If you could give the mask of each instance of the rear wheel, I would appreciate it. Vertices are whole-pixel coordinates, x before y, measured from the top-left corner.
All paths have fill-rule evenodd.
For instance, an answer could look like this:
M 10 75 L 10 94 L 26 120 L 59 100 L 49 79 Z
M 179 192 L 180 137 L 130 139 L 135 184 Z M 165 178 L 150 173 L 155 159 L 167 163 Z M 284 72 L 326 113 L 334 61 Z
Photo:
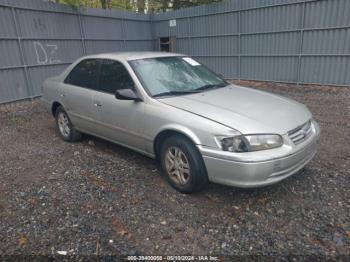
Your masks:
M 56 110 L 55 115 L 56 123 L 56 127 L 58 132 L 63 140 L 69 142 L 73 142 L 77 141 L 81 139 L 82 135 L 79 131 L 75 130 L 67 114 L 61 105 Z
M 184 137 L 178 135 L 174 135 L 165 140 L 161 148 L 161 156 L 160 156 L 162 168 L 169 183 L 176 189 L 182 193 L 192 193 L 201 190 L 208 182 L 208 178 L 203 160 L 198 150 L 193 143 Z

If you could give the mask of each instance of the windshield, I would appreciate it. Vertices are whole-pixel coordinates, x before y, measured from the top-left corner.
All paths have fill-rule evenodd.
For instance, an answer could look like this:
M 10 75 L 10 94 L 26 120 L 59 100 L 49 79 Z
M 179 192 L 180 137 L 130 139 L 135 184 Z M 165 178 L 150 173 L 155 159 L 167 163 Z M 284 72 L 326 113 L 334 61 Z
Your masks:
M 134 60 L 129 62 L 145 87 L 151 96 L 174 95 L 179 95 L 183 94 L 200 92 L 206 89 L 217 88 L 228 85 L 225 81 L 205 67 L 189 57 L 161 57 L 159 58 L 153 58 Z

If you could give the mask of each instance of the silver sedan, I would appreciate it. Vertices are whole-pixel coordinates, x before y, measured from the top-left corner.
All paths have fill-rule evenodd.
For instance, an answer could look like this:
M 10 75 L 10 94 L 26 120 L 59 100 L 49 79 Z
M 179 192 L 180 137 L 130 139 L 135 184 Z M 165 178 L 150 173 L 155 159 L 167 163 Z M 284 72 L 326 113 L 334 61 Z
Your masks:
M 290 99 L 265 92 L 231 84 L 190 57 L 178 54 L 153 52 L 131 52 L 103 54 L 83 57 L 68 67 L 61 75 L 47 79 L 43 85 L 43 101 L 56 119 L 57 129 L 63 140 L 71 142 L 79 140 L 82 133 L 87 133 L 124 146 L 158 160 L 169 183 L 176 189 L 184 193 L 192 193 L 204 187 L 209 181 L 237 187 L 259 187 L 276 183 L 292 175 L 302 168 L 314 157 L 320 130 L 311 113 L 304 105 Z

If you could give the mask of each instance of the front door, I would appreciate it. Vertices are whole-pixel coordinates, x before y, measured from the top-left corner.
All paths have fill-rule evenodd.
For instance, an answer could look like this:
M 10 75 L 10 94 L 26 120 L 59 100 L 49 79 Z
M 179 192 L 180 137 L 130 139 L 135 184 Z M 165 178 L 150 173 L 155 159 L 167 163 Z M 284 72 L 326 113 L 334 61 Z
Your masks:
M 97 120 L 101 128 L 100 132 L 102 136 L 115 142 L 142 151 L 144 150 L 143 128 L 144 122 L 143 116 L 144 110 L 144 104 L 145 103 L 125 100 L 118 100 L 115 96 L 116 89 L 134 88 L 134 83 L 127 70 L 122 63 L 112 60 L 102 60 L 100 69 L 98 90 L 93 93 L 93 101 Z

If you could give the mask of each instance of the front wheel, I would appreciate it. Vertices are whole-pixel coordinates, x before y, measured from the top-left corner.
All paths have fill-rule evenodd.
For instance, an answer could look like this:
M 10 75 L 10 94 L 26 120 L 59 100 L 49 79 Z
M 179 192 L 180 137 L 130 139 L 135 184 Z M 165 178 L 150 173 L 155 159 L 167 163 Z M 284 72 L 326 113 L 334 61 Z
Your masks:
M 56 111 L 55 113 L 56 125 L 58 132 L 63 140 L 69 142 L 74 142 L 80 140 L 82 135 L 79 131 L 75 130 L 67 114 L 63 108 L 62 106 L 59 106 Z
M 177 135 L 167 138 L 162 146 L 160 159 L 161 159 L 162 168 L 168 181 L 174 188 L 182 193 L 186 193 L 189 194 L 201 190 L 208 182 L 207 174 L 203 160 L 198 150 L 192 142 L 184 137 Z

